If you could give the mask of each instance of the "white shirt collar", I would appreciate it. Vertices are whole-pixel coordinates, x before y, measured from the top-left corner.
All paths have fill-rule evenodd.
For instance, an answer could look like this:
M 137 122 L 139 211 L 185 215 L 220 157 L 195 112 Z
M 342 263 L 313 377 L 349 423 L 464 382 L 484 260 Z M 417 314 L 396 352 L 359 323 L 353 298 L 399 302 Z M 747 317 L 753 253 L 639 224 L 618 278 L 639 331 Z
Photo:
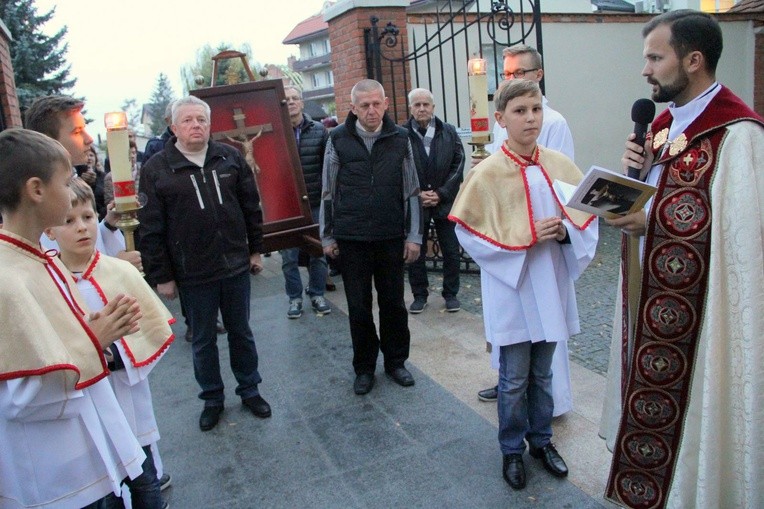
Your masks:
M 669 133 L 668 138 L 671 142 L 688 127 L 705 109 L 715 96 L 721 90 L 721 86 L 715 81 L 709 88 L 686 104 L 682 106 L 676 106 L 674 102 L 669 102 L 669 110 L 673 120 Z

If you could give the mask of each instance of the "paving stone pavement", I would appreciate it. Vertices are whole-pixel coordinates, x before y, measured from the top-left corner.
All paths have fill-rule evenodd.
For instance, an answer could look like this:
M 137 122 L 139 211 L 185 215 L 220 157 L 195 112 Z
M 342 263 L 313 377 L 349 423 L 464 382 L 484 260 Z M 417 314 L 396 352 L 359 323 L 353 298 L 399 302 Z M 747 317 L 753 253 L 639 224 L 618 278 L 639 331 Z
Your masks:
M 166 471 L 173 475 L 173 486 L 164 493 L 173 508 L 375 508 L 404 507 L 431 508 L 590 508 L 613 507 L 601 498 L 610 458 L 595 433 L 607 354 L 618 251 L 618 232 L 603 225 L 598 256 L 577 285 L 583 332 L 571 342 L 575 411 L 554 421 L 556 443 L 572 472 L 568 479 L 554 479 L 526 454 L 529 487 L 516 493 L 501 479 L 501 459 L 496 438 L 496 405 L 478 402 L 474 393 L 496 377 L 483 350 L 479 276 L 462 277 L 462 313 L 445 313 L 440 299 L 431 298 L 427 312 L 411 317 L 412 353 L 408 365 L 416 379 L 416 386 L 402 389 L 383 375 L 380 358 L 375 389 L 364 398 L 353 394 L 352 350 L 348 328 L 345 299 L 340 278 L 335 278 L 339 290 L 326 294 L 334 310 L 321 318 L 308 309 L 300 320 L 286 319 L 287 306 L 278 253 L 265 260 L 265 271 L 252 279 L 251 321 L 260 357 L 261 393 L 273 406 L 273 418 L 260 420 L 243 409 L 236 395 L 225 336 L 219 336 L 221 368 L 226 386 L 226 409 L 217 428 L 203 434 L 197 426 L 202 407 L 191 364 L 191 345 L 183 340 L 184 328 L 177 301 L 168 304 L 179 320 L 173 327 L 178 338 L 152 373 L 151 381 L 156 412 L 162 436 L 159 445 Z M 432 274 L 432 291 L 437 292 L 438 274 Z

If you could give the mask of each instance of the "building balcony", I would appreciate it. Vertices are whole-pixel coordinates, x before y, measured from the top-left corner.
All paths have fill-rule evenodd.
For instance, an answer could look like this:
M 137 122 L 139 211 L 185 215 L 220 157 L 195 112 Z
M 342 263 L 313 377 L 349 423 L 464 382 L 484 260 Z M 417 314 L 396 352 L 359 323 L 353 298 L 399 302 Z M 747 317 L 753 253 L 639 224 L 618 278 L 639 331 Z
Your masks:
M 295 61 L 293 68 L 293 70 L 299 72 L 324 66 L 329 66 L 331 63 L 331 58 L 329 53 L 308 59 L 303 59 Z
M 326 87 L 317 88 L 303 91 L 303 99 L 307 101 L 308 100 L 313 100 L 334 97 L 334 90 L 333 86 L 324 86 Z

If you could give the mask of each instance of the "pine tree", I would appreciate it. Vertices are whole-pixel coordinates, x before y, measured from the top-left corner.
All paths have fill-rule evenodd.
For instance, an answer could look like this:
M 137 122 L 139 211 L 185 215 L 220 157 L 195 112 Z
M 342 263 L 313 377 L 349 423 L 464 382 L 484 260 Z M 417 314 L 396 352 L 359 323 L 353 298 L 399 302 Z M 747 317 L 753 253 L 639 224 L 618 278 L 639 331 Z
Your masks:
M 174 93 L 170 82 L 168 78 L 164 73 L 160 73 L 157 79 L 156 87 L 153 92 L 148 106 L 152 132 L 156 135 L 161 134 L 165 127 L 164 115 L 167 105 L 174 100 Z
M 66 57 L 68 46 L 63 40 L 67 32 L 67 27 L 63 27 L 54 36 L 48 36 L 42 33 L 41 29 L 43 25 L 52 19 L 55 13 L 55 7 L 45 14 L 38 14 L 33 0 L 0 0 L 0 17 L 10 31 L 13 39 L 10 45 L 16 87 L 22 114 L 37 97 L 48 95 L 65 93 L 75 85 L 76 79 L 70 77 L 70 66 L 67 62 Z

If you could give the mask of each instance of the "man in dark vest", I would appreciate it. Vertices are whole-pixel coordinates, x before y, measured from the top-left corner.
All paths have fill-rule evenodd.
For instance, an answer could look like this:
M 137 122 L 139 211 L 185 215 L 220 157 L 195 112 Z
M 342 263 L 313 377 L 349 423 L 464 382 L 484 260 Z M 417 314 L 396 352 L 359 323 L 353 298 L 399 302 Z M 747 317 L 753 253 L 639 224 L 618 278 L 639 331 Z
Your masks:
M 318 221 L 321 198 L 321 184 L 325 146 L 328 138 L 328 130 L 319 122 L 313 121 L 311 117 L 304 113 L 304 105 L 300 90 L 293 86 L 285 86 L 285 93 L 288 110 L 297 145 L 309 203 L 314 221 Z M 293 248 L 280 251 L 282 258 L 282 270 L 285 280 L 285 289 L 289 299 L 288 318 L 297 319 L 302 315 L 303 303 L 302 298 L 303 286 L 298 264 L 299 248 Z M 324 256 L 310 256 L 308 268 L 309 282 L 306 292 L 310 300 L 315 314 L 322 315 L 330 313 L 331 309 L 324 297 L 327 278 L 327 262 Z
M 360 395 L 367 394 L 374 385 L 376 363 L 379 351 L 383 353 L 385 371 L 392 380 L 403 386 L 412 386 L 415 380 L 404 365 L 409 354 L 410 336 L 407 312 L 404 301 L 404 263 L 412 263 L 418 258 L 422 239 L 421 209 L 418 180 L 407 130 L 397 126 L 387 114 L 388 101 L 381 83 L 367 79 L 356 83 L 351 92 L 351 110 L 344 124 L 332 130 L 325 152 L 320 222 L 322 243 L 325 254 L 330 257 L 341 255 L 341 271 L 347 299 L 349 320 L 354 353 L 353 364 L 356 376 L 353 390 Z M 372 313 L 372 280 L 377 291 L 381 331 L 378 337 Z
M 430 230 L 430 222 L 434 225 L 443 259 L 443 285 L 442 294 L 447 312 L 456 312 L 460 310 L 460 304 L 458 299 L 460 258 L 459 245 L 454 229 L 455 224 L 447 219 L 462 180 L 465 160 L 463 146 L 453 126 L 442 121 L 434 115 L 434 96 L 428 89 L 418 88 L 411 91 L 408 96 L 411 116 L 404 126 L 408 129 L 421 190 L 420 195 L 423 207 L 423 221 L 426 237 Z M 414 314 L 421 313 L 427 304 L 429 282 L 425 262 L 426 249 L 422 249 L 418 260 L 409 265 L 408 272 L 414 300 L 408 311 Z

